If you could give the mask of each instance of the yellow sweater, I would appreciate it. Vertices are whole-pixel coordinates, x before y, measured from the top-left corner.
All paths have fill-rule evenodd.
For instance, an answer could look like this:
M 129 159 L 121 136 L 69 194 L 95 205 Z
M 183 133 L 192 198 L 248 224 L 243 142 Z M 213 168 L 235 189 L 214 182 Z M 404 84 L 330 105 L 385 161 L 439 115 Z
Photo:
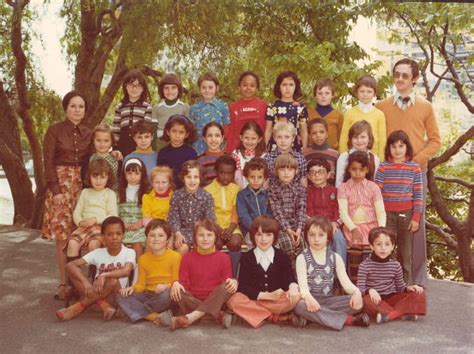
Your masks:
M 172 191 L 169 196 L 165 198 L 159 198 L 155 196 L 155 191 L 152 189 L 148 194 L 144 194 L 142 198 L 142 210 L 144 218 L 157 218 L 165 220 L 168 220 L 169 209 L 170 207 L 170 202 L 172 195 Z
M 426 168 L 428 160 L 434 157 L 437 153 L 440 147 L 441 143 L 439 131 L 433 108 L 430 102 L 420 96 L 415 96 L 415 103 L 403 111 L 398 106 L 394 101 L 393 95 L 375 104 L 377 108 L 384 112 L 386 120 L 387 131 L 387 135 L 396 130 L 404 130 L 407 134 L 413 147 L 414 156 L 413 160 L 419 164 L 422 169 Z
M 204 188 L 208 192 L 212 195 L 217 223 L 221 228 L 228 228 L 232 222 L 238 225 L 238 217 L 236 205 L 236 198 L 239 191 L 240 187 L 233 182 L 226 186 L 221 186 L 216 177 L 213 182 Z M 234 233 L 242 234 L 240 230 L 236 227 Z
M 152 253 L 147 251 L 138 259 L 138 278 L 137 282 L 134 286 L 134 290 L 137 292 L 142 292 L 146 290 L 151 291 L 155 291 L 156 286 L 159 284 L 164 284 L 168 286 L 179 279 L 179 268 L 181 260 L 181 255 L 177 252 L 167 248 L 163 254 L 159 255 L 155 255 Z
M 362 120 L 366 120 L 370 124 L 374 138 L 373 146 L 371 150 L 374 154 L 378 155 L 381 161 L 384 161 L 384 153 L 386 142 L 386 123 L 384 113 L 375 107 L 367 113 L 363 112 L 358 106 L 354 106 L 347 111 L 344 116 L 344 120 L 339 142 L 339 150 L 341 153 L 348 150 L 348 134 L 350 129 L 354 123 Z
M 308 113 L 309 119 L 322 118 L 327 121 L 328 127 L 328 144 L 332 149 L 338 150 L 341 131 L 343 123 L 343 115 L 340 111 L 333 109 L 330 113 L 323 117 L 321 117 L 319 113 L 313 108 L 308 108 Z

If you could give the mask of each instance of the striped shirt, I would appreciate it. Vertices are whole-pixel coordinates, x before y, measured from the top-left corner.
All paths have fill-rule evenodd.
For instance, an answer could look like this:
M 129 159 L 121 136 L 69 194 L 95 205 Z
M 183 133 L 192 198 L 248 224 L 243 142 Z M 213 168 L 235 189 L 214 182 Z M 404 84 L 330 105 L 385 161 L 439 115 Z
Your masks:
M 221 151 L 219 152 L 212 152 L 206 151 L 197 158 L 198 163 L 204 168 L 205 174 L 205 178 L 204 185 L 209 185 L 214 179 L 217 175 L 215 168 L 215 164 L 218 158 L 222 156 L 226 155 L 226 153 Z
M 373 254 L 361 263 L 358 271 L 357 286 L 363 294 L 367 294 L 369 289 L 374 289 L 381 295 L 388 295 L 405 292 L 406 287 L 406 283 L 404 282 L 402 269 L 400 263 L 390 258 L 386 261 Z
M 375 181 L 381 190 L 386 211 L 401 212 L 399 211 L 413 210 L 412 220 L 419 222 L 423 208 L 423 185 L 420 166 L 415 162 L 409 161 L 402 163 L 397 163 L 386 161 L 381 163 L 375 177 Z

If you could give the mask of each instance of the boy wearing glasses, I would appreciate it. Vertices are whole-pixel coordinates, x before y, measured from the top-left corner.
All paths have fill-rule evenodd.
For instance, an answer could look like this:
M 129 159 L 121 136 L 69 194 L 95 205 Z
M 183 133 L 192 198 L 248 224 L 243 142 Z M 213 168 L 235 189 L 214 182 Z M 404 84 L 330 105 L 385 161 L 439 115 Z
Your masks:
M 415 95 L 413 89 L 419 76 L 418 64 L 412 59 L 404 58 L 395 63 L 392 74 L 397 91 L 394 95 L 377 103 L 376 107 L 385 113 L 387 136 L 398 129 L 406 132 L 413 147 L 413 161 L 419 164 L 422 169 L 424 192 L 424 200 L 426 200 L 426 171 L 428 160 L 436 155 L 440 147 L 440 137 L 437 123 L 432 104 L 421 96 Z M 414 236 L 413 255 L 413 279 L 416 284 L 425 286 L 427 281 L 426 264 L 426 247 L 424 213 L 423 212 L 419 230 Z
M 307 176 L 308 183 L 307 194 L 307 214 L 310 218 L 318 215 L 326 217 L 331 221 L 333 229 L 333 236 L 331 246 L 332 250 L 340 255 L 346 265 L 347 259 L 347 244 L 345 238 L 340 229 L 342 223 L 339 217 L 339 208 L 337 198 L 337 189 L 332 185 L 328 184 L 328 177 L 331 171 L 328 161 L 320 158 L 315 158 L 308 163 Z
M 333 186 L 335 182 L 337 160 L 339 156 L 339 152 L 331 148 L 328 144 L 329 133 L 327 120 L 320 118 L 316 118 L 309 121 L 307 125 L 308 132 L 309 134 L 307 148 L 302 151 L 305 158 L 308 163 L 317 158 L 329 161 L 330 169 L 327 182 Z

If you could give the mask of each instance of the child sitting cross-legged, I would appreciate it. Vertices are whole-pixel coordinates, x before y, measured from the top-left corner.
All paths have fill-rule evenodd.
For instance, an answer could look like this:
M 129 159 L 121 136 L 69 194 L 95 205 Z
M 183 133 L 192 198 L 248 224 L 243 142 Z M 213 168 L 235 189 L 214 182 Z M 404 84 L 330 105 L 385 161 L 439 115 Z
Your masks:
M 66 268 L 67 274 L 70 280 L 79 293 L 80 297 L 80 301 L 66 308 L 56 311 L 56 317 L 63 321 L 72 319 L 92 304 L 97 304 L 102 311 L 104 320 L 109 320 L 115 315 L 116 309 L 110 305 L 116 295 L 117 291 L 127 285 L 128 278 L 135 265 L 135 250 L 123 246 L 122 242 L 125 231 L 125 226 L 123 222 L 119 217 L 112 216 L 105 219 L 101 226 L 101 231 L 105 248 L 98 248 L 82 257 L 67 264 Z M 83 273 L 80 267 L 86 265 L 93 265 L 97 267 L 96 277 L 92 283 Z
M 278 243 L 279 248 L 286 252 L 290 259 L 293 269 L 295 269 L 295 262 L 296 256 L 303 250 L 303 241 L 301 235 L 306 217 L 306 188 L 296 181 L 295 177 L 298 172 L 298 165 L 296 159 L 288 153 L 279 155 L 275 162 L 275 173 L 278 177 L 277 181 L 270 185 L 268 193 L 271 210 L 273 215 L 280 225 L 280 233 Z
M 237 209 L 239 220 L 239 226 L 245 236 L 249 232 L 251 223 L 256 217 L 264 215 L 271 215 L 268 199 L 268 193 L 263 187 L 264 182 L 268 177 L 268 170 L 267 165 L 262 158 L 254 158 L 245 164 L 243 173 L 248 182 L 247 187 L 237 193 Z
M 304 234 L 309 247 L 300 254 L 297 259 L 297 276 L 302 298 L 297 305 L 295 309 L 296 314 L 310 321 L 335 330 L 341 330 L 346 325 L 367 327 L 371 324 L 368 315 L 362 312 L 363 304 L 361 292 L 350 280 L 346 272 L 344 264 L 340 256 L 332 251 L 327 245 L 331 242 L 333 230 L 331 222 L 323 216 L 315 216 L 306 222 Z M 334 283 L 336 276 L 345 292 L 350 295 L 335 296 L 333 291 Z
M 238 281 L 232 278 L 232 272 L 230 259 L 228 255 L 216 250 L 216 243 L 219 231 L 219 227 L 212 221 L 208 219 L 203 219 L 196 222 L 193 236 L 195 249 L 183 256 L 179 273 L 179 281 L 174 282 L 171 291 L 171 297 L 179 306 L 183 315 L 171 318 L 171 330 L 186 328 L 207 314 L 212 316 L 225 328 L 231 327 L 232 316 L 222 311 L 222 307 L 231 296 L 238 288 Z
M 363 299 L 364 303 L 364 310 L 370 315 L 376 316 L 376 323 L 384 323 L 397 319 L 417 321 L 419 315 L 426 315 L 426 299 L 423 288 L 417 285 L 407 286 L 403 279 L 403 273 L 400 263 L 392 259 L 391 255 L 395 245 L 396 236 L 390 229 L 383 227 L 379 227 L 371 230 L 369 234 L 369 240 L 372 253 L 370 257 L 362 262 L 359 268 L 358 275 L 357 286 L 364 295 Z
M 332 223 L 334 233 L 331 244 L 332 250 L 341 256 L 345 264 L 347 264 L 347 244 L 344 236 L 340 228 L 342 223 L 339 217 L 339 207 L 337 199 L 337 189 L 332 185 L 328 184 L 328 177 L 330 173 L 330 164 L 325 160 L 317 158 L 310 161 L 308 165 L 307 214 L 310 218 L 317 215 L 326 216 Z
M 166 221 L 159 219 L 153 219 L 147 226 L 145 230 L 146 238 L 147 252 L 140 257 L 138 263 L 138 279 L 136 285 L 125 288 L 119 290 L 120 295 L 117 295 L 117 302 L 121 310 L 125 312 L 132 322 L 143 319 L 163 325 L 169 325 L 172 314 L 169 309 L 171 304 L 170 289 L 173 282 L 178 280 L 181 255 L 167 247 L 168 241 L 172 235 L 171 229 Z
M 234 182 L 236 167 L 236 161 L 229 155 L 225 155 L 218 158 L 215 165 L 217 176 L 208 186 L 204 188 L 212 196 L 214 203 L 214 207 L 217 225 L 222 229 L 216 242 L 217 249 L 221 249 L 226 244 L 232 261 L 233 272 L 234 276 L 237 274 L 238 265 L 240 257 L 240 253 L 243 237 L 242 233 L 238 227 L 238 217 L 236 204 L 237 194 L 240 189 Z
M 235 314 L 248 322 L 252 327 L 256 328 L 260 326 L 267 320 L 274 323 L 291 323 L 298 326 L 298 318 L 288 312 L 293 310 L 300 298 L 298 288 L 288 256 L 282 251 L 274 246 L 278 241 L 279 226 L 277 221 L 266 215 L 255 218 L 250 227 L 250 237 L 255 248 L 243 254 L 240 261 L 239 282 L 238 292 L 227 301 L 229 308 L 233 310 Z

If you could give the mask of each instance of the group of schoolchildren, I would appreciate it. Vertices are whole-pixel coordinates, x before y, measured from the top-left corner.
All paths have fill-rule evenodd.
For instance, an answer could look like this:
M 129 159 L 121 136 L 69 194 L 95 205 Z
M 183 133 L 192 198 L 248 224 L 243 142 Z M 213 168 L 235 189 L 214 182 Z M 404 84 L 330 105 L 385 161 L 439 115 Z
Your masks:
M 201 75 L 198 84 L 202 100 L 190 107 L 180 100 L 184 88 L 176 74 L 166 74 L 159 83 L 160 103 L 154 106 L 148 103 L 146 80 L 140 72 L 132 70 L 123 83 L 124 98 L 117 108 L 112 128 L 102 124 L 95 128 L 92 135 L 95 152 L 90 158 L 84 183 L 90 188 L 83 189 L 73 215 L 77 226 L 67 245 L 67 272 L 70 283 L 81 297 L 77 303 L 56 312 L 58 319 L 69 320 L 95 303 L 102 309 L 104 319 L 111 319 L 119 309 L 133 322 L 144 319 L 172 329 L 185 328 L 209 315 L 227 329 L 236 317 L 256 328 L 266 321 L 303 327 L 309 321 L 340 331 L 346 325 L 369 326 L 369 314 L 381 324 L 398 318 L 415 320 L 426 312 L 425 291 L 412 280 L 412 238 L 419 225 L 423 205 L 421 169 L 412 159 L 413 153 L 407 134 L 398 130 L 386 137 L 385 115 L 372 104 L 377 88 L 375 79 L 365 75 L 356 82 L 355 93 L 360 103 L 343 114 L 330 106 L 336 90 L 330 79 L 320 79 L 315 86 L 316 108 L 308 108 L 298 100 L 302 97 L 300 82 L 295 72 L 283 72 L 277 78 L 273 91 L 278 100 L 270 104 L 256 97 L 259 87 L 259 77 L 251 71 L 242 73 L 238 81 L 241 99 L 229 105 L 216 98 L 220 82 L 212 73 Z M 94 281 L 88 279 L 79 268 L 86 264 L 97 267 Z M 395 246 L 401 264 L 391 258 Z M 137 265 L 138 269 L 131 282 L 129 276 Z M 92 252 L 80 257 L 85 246 Z M 254 248 L 242 252 L 250 243 Z

